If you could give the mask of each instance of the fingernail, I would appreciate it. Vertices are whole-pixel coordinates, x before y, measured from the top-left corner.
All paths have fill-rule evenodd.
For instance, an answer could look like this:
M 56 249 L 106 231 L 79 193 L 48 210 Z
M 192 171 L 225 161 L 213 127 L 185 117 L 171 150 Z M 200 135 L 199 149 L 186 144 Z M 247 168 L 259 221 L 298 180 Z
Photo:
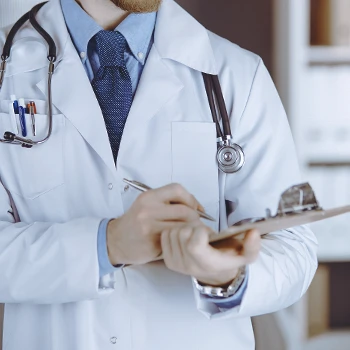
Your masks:
M 205 212 L 205 208 L 200 204 L 198 206 L 198 210 L 201 210 L 199 211 Z

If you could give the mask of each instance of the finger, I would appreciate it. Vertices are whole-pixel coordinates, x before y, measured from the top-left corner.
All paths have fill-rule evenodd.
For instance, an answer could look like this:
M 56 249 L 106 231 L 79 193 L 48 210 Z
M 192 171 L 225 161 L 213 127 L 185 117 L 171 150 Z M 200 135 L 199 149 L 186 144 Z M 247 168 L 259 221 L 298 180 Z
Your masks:
M 246 233 L 243 243 L 243 252 L 240 254 L 246 258 L 247 264 L 251 263 L 256 260 L 260 251 L 261 247 L 261 237 L 259 231 L 255 230 L 253 230 Z
M 171 230 L 169 229 L 165 229 L 161 234 L 161 247 L 163 254 L 163 258 L 167 260 L 173 259 L 172 258 L 173 255 L 172 248 L 170 241 L 170 236 Z
M 163 256 L 165 265 L 170 269 L 177 272 L 182 272 L 184 269 L 183 256 L 179 241 L 179 237 L 180 235 L 181 229 L 173 229 L 161 234 L 167 237 L 163 238 L 164 245 L 164 249 Z
M 223 266 L 228 266 L 230 265 L 225 265 L 225 261 L 231 261 L 234 265 L 234 267 L 238 267 L 249 264 L 255 261 L 260 251 L 261 243 L 261 238 L 259 233 L 255 230 L 247 232 L 243 241 L 235 240 L 226 240 L 226 244 L 223 242 L 220 248 L 217 243 L 215 246 L 218 260 L 221 255 Z
M 191 194 L 182 186 L 178 184 L 171 184 L 164 187 L 150 191 L 161 201 L 166 204 L 171 203 L 176 203 L 185 205 L 195 210 L 199 209 L 200 210 L 204 211 L 203 206 L 197 201 L 195 197 Z
M 222 251 L 229 250 L 234 251 L 239 255 L 243 252 L 244 248 L 244 243 L 242 240 L 238 240 L 233 238 L 229 238 L 224 240 L 212 243 L 211 242 L 211 246 Z
M 166 221 L 157 221 L 152 224 L 152 229 L 150 233 L 150 235 L 154 236 L 155 235 L 161 235 L 163 231 L 170 230 L 176 230 L 174 229 L 180 230 L 188 226 L 189 226 L 189 224 L 184 222 L 178 221 L 172 221 L 174 222 Z M 197 224 L 194 222 L 190 224 L 193 226 Z M 199 223 L 201 223 L 200 220 Z
M 194 262 L 191 255 L 189 254 L 188 249 L 189 243 L 198 227 L 202 227 L 203 223 L 199 222 L 198 224 L 189 225 L 183 228 L 179 233 L 178 239 L 179 243 L 179 247 L 180 247 L 183 264 L 187 271 L 192 270 L 193 270 L 194 266 Z
M 197 211 L 190 208 L 184 205 L 178 204 L 167 204 L 157 209 L 156 217 L 158 221 L 178 221 L 190 223 L 193 222 L 200 222 L 200 217 Z
M 202 224 L 203 225 L 198 225 L 193 228 L 193 232 L 186 241 L 183 241 L 184 249 L 187 253 L 189 255 L 196 259 L 202 260 L 209 248 L 210 247 L 209 242 L 210 235 L 212 231 L 210 228 Z

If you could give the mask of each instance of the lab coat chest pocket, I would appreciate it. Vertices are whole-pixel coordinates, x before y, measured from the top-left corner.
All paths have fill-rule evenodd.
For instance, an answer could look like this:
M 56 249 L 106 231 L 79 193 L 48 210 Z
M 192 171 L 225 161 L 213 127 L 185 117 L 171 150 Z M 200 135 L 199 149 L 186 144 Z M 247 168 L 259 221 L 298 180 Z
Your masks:
M 205 208 L 207 212 L 218 220 L 219 212 L 219 196 L 218 169 L 216 159 L 217 148 L 216 137 L 216 127 L 214 123 L 200 122 L 172 122 L 172 181 L 183 185 L 188 191 L 194 195 Z M 212 228 L 217 230 L 217 224 L 214 224 Z
M 29 149 L 16 145 L 0 144 L 1 155 L 3 166 L 0 167 L 0 175 L 5 185 L 10 192 L 29 199 L 33 199 L 63 184 L 64 183 L 63 150 L 65 119 L 64 115 L 58 114 L 53 116 L 53 126 L 51 136 L 47 142 L 33 147 Z M 26 114 L 27 138 L 37 141 L 45 138 L 48 132 L 49 120 L 47 115 L 35 114 L 36 137 L 32 132 L 31 116 Z M 10 114 L 0 113 L 0 135 L 2 139 L 4 131 L 13 130 L 10 121 Z M 21 130 L 19 122 L 17 120 L 19 129 L 21 136 Z

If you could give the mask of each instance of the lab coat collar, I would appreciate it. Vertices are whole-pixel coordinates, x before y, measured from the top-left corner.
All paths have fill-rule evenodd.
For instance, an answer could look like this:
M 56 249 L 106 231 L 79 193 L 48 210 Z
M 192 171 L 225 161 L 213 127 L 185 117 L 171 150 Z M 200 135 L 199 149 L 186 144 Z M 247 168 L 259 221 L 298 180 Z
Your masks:
M 164 0 L 158 13 L 154 37 L 154 44 L 161 58 L 175 61 L 185 65 L 195 70 L 209 74 L 218 74 L 215 57 L 208 34 L 207 30 L 188 13 L 173 0 Z M 61 8 L 60 0 L 51 0 L 37 13 L 37 20 L 52 37 L 56 43 L 58 56 L 57 57 L 57 63 L 60 62 L 65 54 L 66 45 L 71 41 L 70 37 Z M 33 32 L 31 25 L 28 22 L 14 41 L 30 36 L 33 37 Z M 38 69 L 38 62 L 33 62 L 33 67 L 30 67 L 31 63 L 29 61 L 27 65 L 21 65 L 16 68 L 16 74 L 35 69 Z M 47 61 L 40 60 L 43 68 Z M 34 36 L 41 38 L 36 32 Z
M 50 34 L 55 34 L 57 48 L 61 55 L 52 81 L 53 97 L 53 103 L 72 123 L 88 143 L 102 159 L 114 175 L 118 178 L 102 113 L 80 58 L 68 33 L 60 6 L 59 0 L 51 0 L 41 11 L 38 20 Z M 161 111 L 168 102 L 182 90 L 183 84 L 161 56 L 154 45 L 148 58 L 126 123 L 120 148 L 120 154 L 127 153 L 127 149 L 131 147 L 130 143 L 131 135 L 143 134 L 150 120 Z M 36 85 L 46 95 L 47 84 L 46 77 Z M 47 20 L 55 17 L 55 21 Z M 161 42 L 160 48 L 165 45 Z
M 71 39 L 66 25 L 61 7 L 60 0 L 50 0 L 37 15 L 37 20 L 54 39 L 57 47 L 58 55 L 55 72 L 52 79 L 52 100 L 54 105 L 75 127 L 86 141 L 102 159 L 115 177 L 116 171 L 113 157 L 105 124 L 101 110 L 81 60 Z M 37 85 L 40 91 L 47 96 L 47 79 L 45 76 Z
M 142 135 L 148 123 L 155 115 L 159 114 L 164 106 L 182 90 L 183 85 L 167 61 L 172 60 L 185 65 L 193 69 L 211 74 L 217 74 L 214 56 L 207 32 L 204 28 L 172 0 L 164 0 L 158 16 L 155 32 L 155 41 L 145 66 L 125 128 L 120 148 L 120 153 L 128 149 L 130 136 L 138 133 Z M 50 0 L 38 13 L 37 20 L 54 39 L 57 47 L 58 54 L 55 74 L 52 81 L 53 103 L 71 122 L 90 146 L 94 149 L 114 175 L 117 178 L 116 170 L 102 113 L 80 58 L 69 35 L 61 8 L 60 0 Z M 47 95 L 47 79 L 46 77 L 36 85 L 43 94 Z M 37 36 L 29 26 L 21 34 L 22 38 Z M 31 71 L 30 67 L 26 67 L 26 71 Z M 35 66 L 32 70 L 39 68 Z
M 206 29 L 188 13 L 173 0 L 163 0 L 163 3 L 159 11 L 155 31 L 154 43 L 159 53 L 162 58 L 174 60 L 187 66 L 195 70 L 209 74 L 217 75 L 218 71 L 212 46 Z

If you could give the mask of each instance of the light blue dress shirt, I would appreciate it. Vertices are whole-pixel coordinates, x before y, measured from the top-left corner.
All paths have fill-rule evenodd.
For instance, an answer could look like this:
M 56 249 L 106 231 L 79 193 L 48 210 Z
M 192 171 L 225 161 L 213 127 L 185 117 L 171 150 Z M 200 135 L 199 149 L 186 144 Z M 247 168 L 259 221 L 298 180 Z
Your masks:
M 153 35 L 157 14 L 156 12 L 144 14 L 130 14 L 115 30 L 121 33 L 125 38 L 128 44 L 128 48 L 125 54 L 126 65 L 132 81 L 133 94 L 135 94 L 140 79 L 149 53 L 153 43 Z M 99 31 L 103 30 L 80 6 L 75 0 L 61 0 L 61 6 L 70 35 L 80 57 L 90 81 L 92 81 L 96 73 L 100 67 L 99 59 L 93 38 Z M 106 237 L 107 227 L 110 219 L 106 219 L 101 222 L 99 229 L 97 243 L 100 277 L 113 272 L 117 269 L 110 262 L 108 254 Z M 209 298 L 207 299 L 213 302 L 219 307 L 225 309 L 229 309 L 241 304 L 244 293 L 247 287 L 248 278 L 246 278 L 238 292 L 231 298 L 221 300 Z

